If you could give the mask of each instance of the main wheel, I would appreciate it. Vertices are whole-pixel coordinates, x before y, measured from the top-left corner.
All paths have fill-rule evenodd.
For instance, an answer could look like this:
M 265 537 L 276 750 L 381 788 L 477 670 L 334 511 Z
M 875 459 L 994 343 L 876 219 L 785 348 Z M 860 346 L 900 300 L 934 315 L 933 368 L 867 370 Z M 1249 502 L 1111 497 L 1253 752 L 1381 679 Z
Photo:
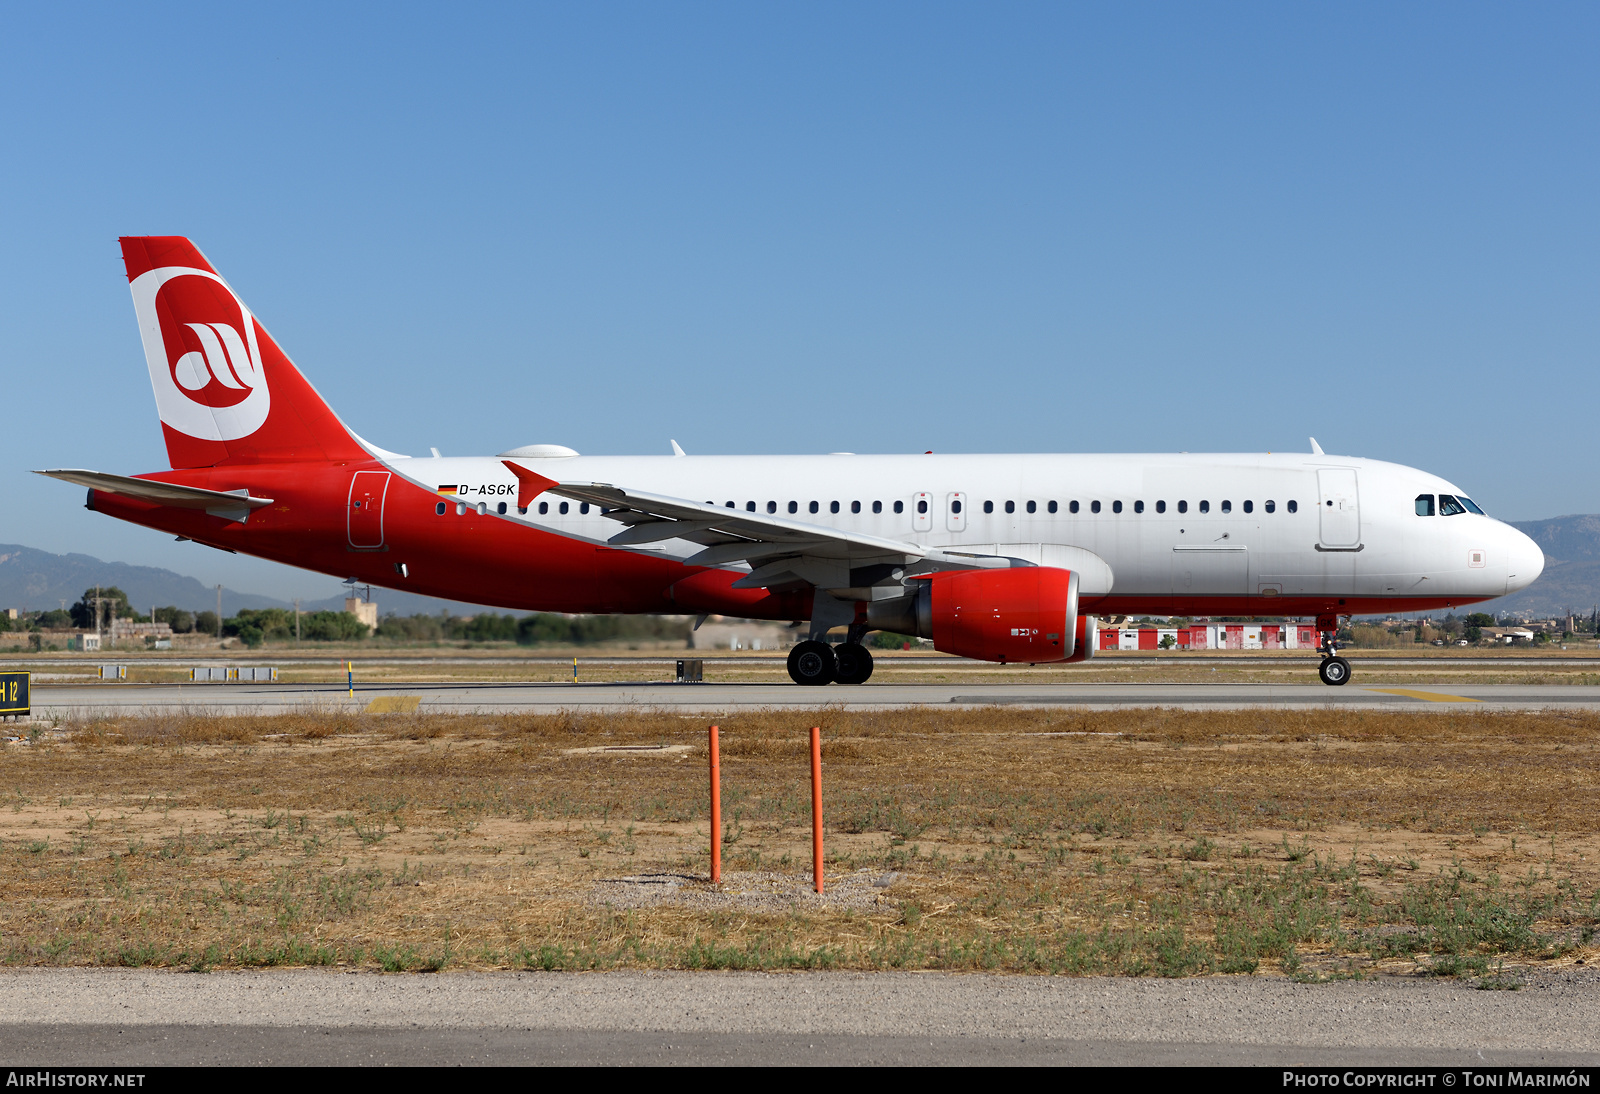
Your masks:
M 1336 656 L 1323 659 L 1319 667 L 1319 676 L 1324 684 L 1332 686 L 1343 685 L 1349 681 L 1352 671 L 1349 662 L 1344 658 Z
M 874 666 L 872 656 L 866 647 L 856 643 L 844 643 L 834 649 L 836 663 L 835 680 L 842 684 L 863 684 L 871 676 Z
M 821 642 L 808 640 L 797 644 L 789 653 L 787 665 L 790 676 L 798 684 L 812 686 L 825 686 L 835 679 L 835 658 L 832 648 Z

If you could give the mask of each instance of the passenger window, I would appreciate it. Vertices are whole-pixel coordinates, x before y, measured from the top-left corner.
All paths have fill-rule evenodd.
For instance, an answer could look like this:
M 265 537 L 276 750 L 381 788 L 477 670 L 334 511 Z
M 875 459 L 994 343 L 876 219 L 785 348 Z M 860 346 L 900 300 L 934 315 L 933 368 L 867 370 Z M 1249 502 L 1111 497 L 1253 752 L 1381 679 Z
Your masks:
M 1203 514 L 1210 512 L 1210 505 L 1208 500 L 1203 500 L 1199 502 L 1199 512 Z
M 1415 515 L 1419 516 L 1430 517 L 1435 515 L 1435 503 L 1433 494 L 1422 494 L 1415 499 L 1414 506 Z
M 1079 513 L 1080 509 L 1080 503 L 1076 500 L 1072 500 L 1069 505 L 1069 509 L 1070 513 L 1075 514 Z
M 872 512 L 875 514 L 881 514 L 882 510 L 882 501 L 874 501 L 872 504 Z
M 1091 512 L 1097 514 L 1101 511 L 1101 502 L 1097 500 L 1091 501 Z
M 734 509 L 737 507 L 735 502 L 730 500 L 725 503 L 725 507 L 732 509 Z
M 1058 511 L 1058 503 L 1054 500 L 1050 500 L 1047 505 L 1047 511 L 1051 514 L 1056 514 Z
M 503 502 L 498 503 L 497 510 L 498 514 L 503 515 L 507 513 L 507 503 L 502 501 Z
M 1480 515 L 1488 515 L 1470 499 L 1464 496 L 1458 496 L 1459 502 L 1467 508 L 1471 512 Z
M 917 503 L 917 510 L 918 514 L 926 514 L 928 511 L 928 502 L 925 500 L 919 500 Z
M 1119 500 L 1115 500 L 1112 505 L 1112 510 L 1114 514 L 1120 514 L 1123 509 L 1123 503 Z
M 893 504 L 893 512 L 896 514 L 901 514 L 904 510 L 904 501 L 896 500 Z
M 984 501 L 983 510 L 985 514 L 992 514 L 994 510 L 994 504 L 992 500 Z
M 1009 500 L 1005 502 L 1004 507 L 1006 513 L 1010 514 L 1015 512 L 1015 505 L 1014 501 Z
M 1026 511 L 1031 514 L 1037 512 L 1037 503 L 1030 499 L 1026 504 Z
M 861 501 L 852 501 L 851 506 L 851 512 L 858 515 L 861 511 Z M 956 504 L 956 511 L 959 512 L 959 501 Z
M 811 501 L 808 507 L 808 511 L 813 514 L 819 513 L 819 503 L 816 501 Z
M 1164 514 L 1166 511 L 1166 502 L 1163 500 L 1158 500 L 1155 504 L 1155 509 L 1158 514 Z
M 567 515 L 569 511 L 569 502 L 564 501 L 559 504 L 559 511 L 560 515 Z
M 436 504 L 436 515 L 445 515 L 447 507 L 446 502 L 440 502 Z
M 791 514 L 796 514 L 798 511 L 798 503 L 792 500 L 787 503 L 787 511 Z
M 1180 500 L 1177 504 L 1177 509 L 1180 514 L 1188 513 L 1188 504 L 1186 500 Z
M 549 502 L 539 502 L 539 515 L 547 515 L 549 511 Z
M 1227 514 L 1231 513 L 1232 509 L 1231 501 L 1227 500 L 1223 500 L 1221 503 L 1221 511 L 1223 514 Z
M 1465 513 L 1466 509 L 1461 505 L 1455 497 L 1447 494 L 1438 495 L 1439 514 L 1443 516 L 1459 515 Z
M 840 512 L 840 504 L 837 500 L 830 503 L 830 513 L 836 514 Z
M 590 509 L 590 504 L 586 502 L 581 503 L 579 508 L 580 514 L 587 515 Z
M 1292 514 L 1297 512 L 1298 508 L 1297 501 L 1293 500 L 1289 500 L 1286 504 L 1287 512 Z
M 1136 500 L 1134 504 L 1134 512 L 1137 514 L 1143 514 L 1145 506 L 1143 500 Z
M 757 507 L 756 502 L 752 500 L 746 502 L 746 510 L 750 512 L 755 512 Z
M 1275 512 L 1275 501 L 1268 499 L 1264 504 L 1265 511 L 1270 514 Z
M 960 500 L 952 500 L 951 505 L 951 511 L 955 514 L 960 514 L 962 510 L 962 504 Z
M 1243 511 L 1248 514 L 1253 512 L 1253 501 L 1247 500 L 1242 503 Z
M 770 514 L 775 514 L 777 510 L 777 503 L 772 500 L 768 500 L 766 507 L 766 511 Z

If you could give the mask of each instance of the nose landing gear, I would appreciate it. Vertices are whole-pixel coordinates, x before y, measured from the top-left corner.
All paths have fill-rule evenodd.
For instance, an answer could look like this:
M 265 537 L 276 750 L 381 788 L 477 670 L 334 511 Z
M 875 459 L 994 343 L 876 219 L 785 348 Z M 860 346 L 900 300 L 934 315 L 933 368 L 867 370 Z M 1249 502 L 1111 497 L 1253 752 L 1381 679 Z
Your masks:
M 1340 686 L 1351 680 L 1352 668 L 1347 659 L 1337 655 L 1337 616 L 1318 617 L 1317 626 L 1321 636 L 1321 643 L 1320 647 L 1323 657 L 1319 665 L 1319 677 L 1325 685 Z

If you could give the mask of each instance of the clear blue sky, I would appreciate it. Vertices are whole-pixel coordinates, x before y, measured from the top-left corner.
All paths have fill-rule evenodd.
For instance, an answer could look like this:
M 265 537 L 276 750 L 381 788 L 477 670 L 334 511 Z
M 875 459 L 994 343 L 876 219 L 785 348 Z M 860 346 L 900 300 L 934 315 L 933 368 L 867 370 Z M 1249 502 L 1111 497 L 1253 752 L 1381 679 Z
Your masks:
M 1447 475 L 1510 520 L 1600 511 L 1593 418 L 1600 381 L 1600 9 L 1593 5 L 913 4 L 262 5 L 9 5 L 0 14 L 0 341 L 9 422 L 0 437 L 0 540 L 155 565 L 279 596 L 332 594 L 336 581 L 222 555 L 84 512 L 79 489 L 24 474 L 45 465 L 140 473 L 166 466 L 116 236 L 183 233 L 195 239 L 336 409 L 369 440 L 398 451 L 470 454 L 551 441 L 589 452 L 665 453 L 673 436 L 692 452 L 1302 450 L 1313 433 L 1328 451 L 1395 460 Z

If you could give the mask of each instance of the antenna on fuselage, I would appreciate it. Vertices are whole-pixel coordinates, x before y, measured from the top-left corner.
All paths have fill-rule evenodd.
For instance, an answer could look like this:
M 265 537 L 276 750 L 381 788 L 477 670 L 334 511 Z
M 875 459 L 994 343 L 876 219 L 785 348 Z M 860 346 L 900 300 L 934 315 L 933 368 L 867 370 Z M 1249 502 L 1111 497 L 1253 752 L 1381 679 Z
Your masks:
M 1310 437 L 1309 439 L 1312 451 L 1312 454 L 1319 456 L 1325 455 L 1323 450 L 1314 437 Z

